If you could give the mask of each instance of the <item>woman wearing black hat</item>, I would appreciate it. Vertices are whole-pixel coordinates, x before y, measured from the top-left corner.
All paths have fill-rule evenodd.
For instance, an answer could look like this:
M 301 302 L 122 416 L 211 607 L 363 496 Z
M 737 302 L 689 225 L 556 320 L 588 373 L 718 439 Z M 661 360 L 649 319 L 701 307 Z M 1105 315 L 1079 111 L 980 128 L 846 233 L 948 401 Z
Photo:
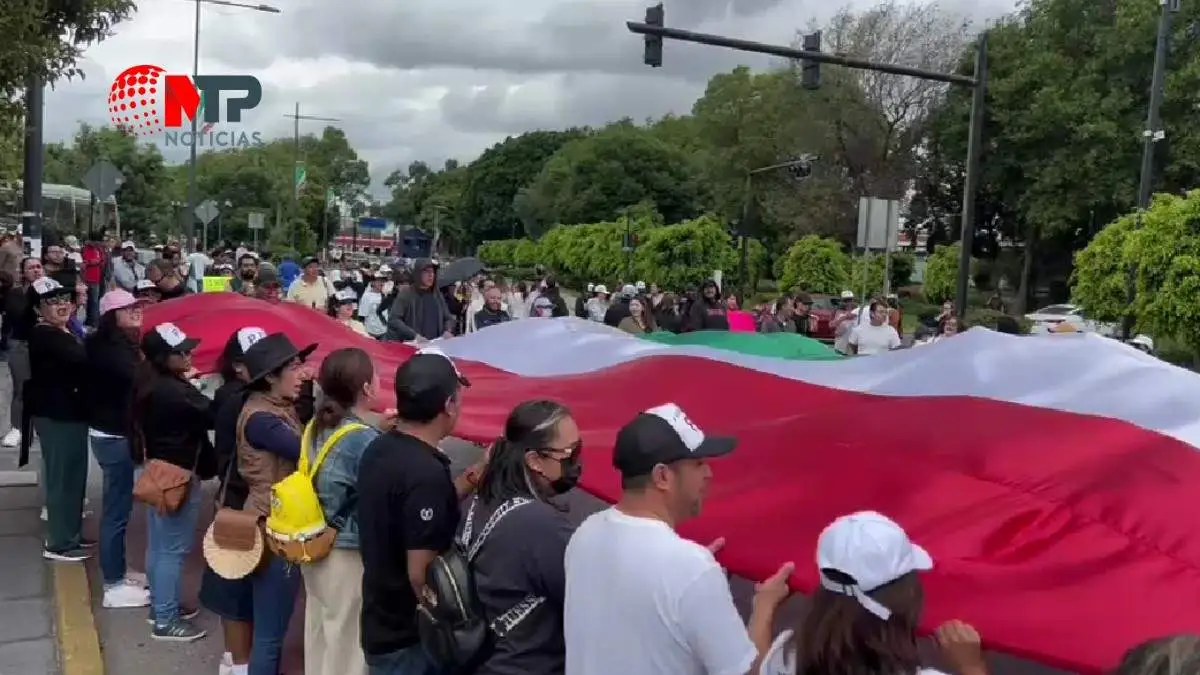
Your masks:
M 135 376 L 132 417 L 135 459 L 156 460 L 192 474 L 183 502 L 172 512 L 148 509 L 148 536 L 146 560 L 151 599 L 150 619 L 153 623 L 152 639 L 188 643 L 204 637 L 205 631 L 190 623 L 196 611 L 183 609 L 179 602 L 183 563 L 193 547 L 202 498 L 200 482 L 216 475 L 216 457 L 207 435 L 213 424 L 210 402 L 187 378 L 192 372 L 191 353 L 199 341 L 189 337 L 172 323 L 156 325 L 143 336 L 141 346 L 145 357 Z
M 81 548 L 85 543 L 81 537 L 82 513 L 86 489 L 88 460 L 86 388 L 87 356 L 83 342 L 70 330 L 68 323 L 75 311 L 75 289 L 63 286 L 49 277 L 42 277 L 30 284 L 29 292 L 35 300 L 39 321 L 29 332 L 29 356 L 30 378 L 24 389 L 25 404 L 23 414 L 32 424 L 40 439 L 45 471 L 44 481 L 48 523 L 44 557 L 50 560 L 76 562 L 91 556 Z M 23 450 L 29 446 L 30 434 L 22 433 Z
M 236 421 L 236 446 L 237 468 L 248 489 L 243 509 L 264 518 L 270 515 L 272 487 L 296 471 L 299 455 L 302 426 L 295 406 L 309 377 L 302 365 L 317 345 L 298 348 L 282 333 L 275 333 L 261 338 L 247 348 L 242 359 L 246 369 L 248 395 Z M 249 663 L 249 673 L 277 673 L 284 639 L 302 576 L 290 570 L 285 560 L 267 551 L 263 564 L 249 577 L 252 586 L 253 634 Z
M 262 328 L 243 327 L 231 335 L 218 362 L 223 383 L 212 398 L 215 414 L 214 443 L 218 460 L 220 484 L 217 508 L 242 509 L 248 497 L 249 487 L 237 468 L 237 424 L 242 409 L 250 393 L 247 389 L 250 374 L 245 361 L 245 350 L 268 335 Z M 253 576 L 235 579 L 222 578 L 206 564 L 199 595 L 203 607 L 220 617 L 225 648 L 221 664 L 230 668 L 247 667 L 250 660 L 254 630 Z M 306 423 L 312 416 L 312 400 L 310 391 L 302 394 L 296 403 L 297 415 L 301 423 Z M 311 389 L 311 383 L 306 383 L 304 389 Z

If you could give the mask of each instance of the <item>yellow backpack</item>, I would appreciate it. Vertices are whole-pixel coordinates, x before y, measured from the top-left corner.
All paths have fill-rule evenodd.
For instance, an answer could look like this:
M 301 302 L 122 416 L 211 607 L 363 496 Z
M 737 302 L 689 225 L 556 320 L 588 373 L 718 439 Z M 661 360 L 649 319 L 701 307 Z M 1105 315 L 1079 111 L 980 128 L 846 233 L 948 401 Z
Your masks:
M 303 432 L 297 471 L 272 486 L 271 510 L 266 522 L 267 543 L 274 553 L 292 563 L 309 563 L 321 560 L 332 550 L 337 531 L 327 525 L 314 483 L 316 472 L 332 448 L 348 434 L 369 427 L 360 423 L 352 423 L 341 426 L 324 442 L 310 467 L 309 457 L 316 431 L 314 423 L 310 422 Z

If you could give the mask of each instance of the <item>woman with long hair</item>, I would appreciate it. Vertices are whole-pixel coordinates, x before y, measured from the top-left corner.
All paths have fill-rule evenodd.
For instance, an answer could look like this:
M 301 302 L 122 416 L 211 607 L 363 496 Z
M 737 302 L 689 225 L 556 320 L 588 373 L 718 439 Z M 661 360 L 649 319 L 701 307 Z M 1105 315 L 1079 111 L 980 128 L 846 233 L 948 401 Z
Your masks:
M 819 585 L 812 598 L 811 608 L 796 631 L 786 629 L 773 642 L 763 659 L 759 675 L 939 675 L 938 671 L 922 667 L 917 641 L 917 629 L 923 607 L 923 590 L 918 574 L 932 569 L 933 560 L 925 550 L 911 541 L 899 524 L 876 512 L 858 512 L 837 519 L 821 533 L 817 543 Z M 977 632 L 962 621 L 949 621 L 938 630 L 936 636 L 944 656 L 957 675 L 987 675 Z M 762 635 L 751 634 L 755 642 L 769 642 L 769 624 Z
M 379 392 L 379 378 L 369 355 L 359 348 L 343 348 L 330 353 L 322 362 L 317 380 L 321 395 L 315 417 L 304 433 L 313 440 L 308 446 L 310 467 L 335 433 L 348 425 L 357 425 L 334 442 L 317 468 L 314 483 L 327 525 L 336 530 L 333 550 L 324 559 L 302 567 L 306 595 L 304 648 L 306 669 L 313 673 L 347 675 L 365 675 L 368 671 L 360 641 L 363 564 L 359 550 L 357 500 L 358 470 L 364 451 L 380 433 L 366 422 L 373 417 L 368 408 Z
M 624 317 L 618 324 L 618 328 L 632 334 L 645 334 L 654 332 L 657 328 L 649 299 L 644 294 L 629 299 L 629 316 Z
M 87 406 L 84 394 L 87 384 L 87 354 L 82 340 L 72 332 L 68 324 L 76 309 L 74 301 L 75 289 L 63 286 L 49 277 L 42 277 L 30 284 L 29 294 L 40 318 L 28 333 L 28 363 L 30 376 L 24 391 L 25 403 L 23 412 L 40 439 L 44 470 L 43 482 L 47 515 L 47 531 L 43 556 L 53 561 L 76 562 L 89 558 L 81 532 L 88 464 L 87 449 Z M 26 432 L 20 440 L 26 452 L 31 438 Z
M 488 535 L 473 563 L 478 596 L 488 617 L 515 616 L 506 623 L 506 635 L 496 640 L 474 675 L 526 674 L 531 675 L 561 675 L 565 669 L 565 645 L 562 621 L 565 592 L 564 552 L 574 528 L 554 498 L 576 487 L 582 472 L 580 431 L 569 410 L 555 401 L 540 400 L 521 403 L 508 415 L 503 436 L 495 442 L 468 513 L 473 531 L 478 533 L 495 511 L 509 510 Z
M 88 365 L 88 386 L 86 392 L 88 412 L 88 434 L 93 454 L 102 471 L 103 487 L 99 532 L 99 559 L 104 587 L 102 603 L 105 608 L 145 607 L 150 604 L 143 580 L 129 575 L 126 564 L 126 532 L 133 505 L 132 495 L 135 469 L 129 440 L 132 423 L 131 409 L 135 371 L 141 359 L 139 340 L 142 323 L 142 304 L 129 291 L 117 289 L 105 293 L 99 300 L 100 317 L 95 332 L 85 340 Z
M 261 338 L 245 349 L 242 359 L 247 371 L 247 396 L 235 421 L 237 469 L 247 486 L 247 494 L 242 510 L 263 518 L 271 515 L 272 487 L 295 472 L 300 453 L 302 428 L 297 408 L 308 374 L 303 362 L 318 345 L 297 348 L 284 333 L 273 333 Z M 301 578 L 286 560 L 268 551 L 262 563 L 249 577 L 252 593 L 253 633 L 247 675 L 278 675 L 284 636 L 294 608 Z
M 132 417 L 134 457 L 143 461 L 158 460 L 191 474 L 184 499 L 174 512 L 147 509 L 148 531 L 146 561 L 151 603 L 149 621 L 153 623 L 152 640 L 190 642 L 203 638 L 207 632 L 191 623 L 196 611 L 181 608 L 180 600 L 183 565 L 194 544 L 202 497 L 201 482 L 216 475 L 216 457 L 207 433 L 213 426 L 211 401 L 190 382 L 193 371 L 190 353 L 200 342 L 186 335 L 174 324 L 162 323 L 145 332 L 141 342 L 144 359 L 138 366 L 134 381 Z

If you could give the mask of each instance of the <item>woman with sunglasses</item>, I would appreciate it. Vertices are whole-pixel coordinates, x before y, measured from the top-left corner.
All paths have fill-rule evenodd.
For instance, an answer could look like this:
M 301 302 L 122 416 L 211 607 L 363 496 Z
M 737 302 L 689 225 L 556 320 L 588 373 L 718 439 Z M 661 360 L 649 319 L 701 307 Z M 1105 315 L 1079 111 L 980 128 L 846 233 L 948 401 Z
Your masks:
M 69 329 L 68 323 L 77 308 L 73 301 L 75 290 L 44 276 L 32 281 L 28 291 L 39 318 L 28 334 L 29 380 L 24 389 L 25 405 L 21 422 L 23 451 L 31 442 L 27 421 L 37 433 L 42 450 L 47 517 L 47 533 L 43 555 L 46 559 L 61 562 L 79 562 L 91 556 L 84 548 L 95 543 L 83 540 L 81 529 L 88 468 L 87 407 L 85 398 L 87 366 L 87 355 L 83 341 Z
M 553 500 L 576 486 L 582 473 L 580 431 L 569 410 L 557 402 L 542 400 L 520 403 L 507 418 L 504 435 L 491 448 L 489 463 L 480 479 L 477 494 L 468 510 L 474 532 L 478 532 L 498 508 L 511 509 L 488 535 L 473 564 L 477 593 L 487 617 L 507 617 L 504 637 L 498 638 L 473 675 L 500 675 L 510 673 L 533 675 L 561 675 L 565 669 L 565 646 L 562 622 L 565 590 L 564 553 L 574 527 L 567 519 L 565 509 Z

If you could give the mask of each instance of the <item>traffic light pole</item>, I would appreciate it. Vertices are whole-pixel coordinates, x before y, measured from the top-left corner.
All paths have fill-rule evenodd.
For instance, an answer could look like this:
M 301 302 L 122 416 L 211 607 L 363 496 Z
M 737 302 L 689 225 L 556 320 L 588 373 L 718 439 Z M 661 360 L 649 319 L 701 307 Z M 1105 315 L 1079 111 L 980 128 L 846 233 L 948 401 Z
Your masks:
M 650 38 L 670 39 L 781 57 L 806 63 L 811 62 L 912 77 L 970 87 L 974 90 L 970 115 L 970 134 L 963 202 L 961 239 L 965 266 L 960 262 L 956 308 L 960 318 L 965 313 L 970 254 L 974 237 L 974 196 L 982 146 L 982 124 L 985 107 L 986 79 L 986 32 L 980 36 L 979 43 L 983 56 L 977 55 L 975 76 L 968 76 L 927 70 L 896 64 L 876 62 L 858 58 L 764 43 L 667 27 L 662 24 L 663 16 L 660 6 L 647 11 L 647 18 L 654 18 L 653 22 L 627 22 L 627 30 L 647 37 L 647 62 L 653 51 L 659 62 L 648 65 L 661 65 L 661 50 L 652 50 Z
M 1174 13 L 1179 11 L 1179 0 L 1159 0 L 1162 7 L 1157 30 L 1155 59 L 1153 67 L 1149 106 L 1146 124 L 1143 134 L 1143 151 L 1141 164 L 1135 227 L 1140 230 L 1144 212 L 1148 208 L 1152 193 L 1155 146 L 1163 136 L 1160 112 L 1164 92 L 1165 68 L 1169 52 L 1169 41 Z M 1132 336 L 1135 319 L 1133 306 L 1136 300 L 1136 287 L 1137 267 L 1131 263 L 1126 271 L 1126 309 L 1122 321 L 1121 339 L 1128 341 Z

